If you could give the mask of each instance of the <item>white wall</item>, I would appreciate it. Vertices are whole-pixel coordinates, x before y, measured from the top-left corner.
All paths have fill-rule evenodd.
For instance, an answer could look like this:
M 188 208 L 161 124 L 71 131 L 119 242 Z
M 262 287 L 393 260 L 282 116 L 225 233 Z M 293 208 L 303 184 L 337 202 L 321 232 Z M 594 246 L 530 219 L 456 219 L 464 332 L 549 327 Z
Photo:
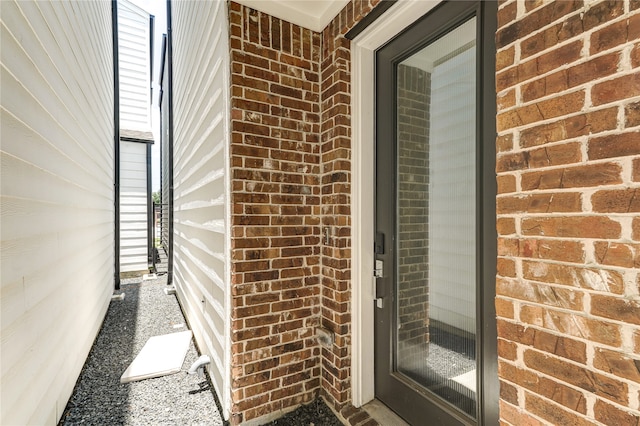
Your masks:
M 150 89 L 151 85 L 150 62 L 150 17 L 148 13 L 126 0 L 118 0 L 119 75 L 120 91 L 120 129 L 147 131 L 151 131 L 151 106 Z
M 475 334 L 476 243 L 475 178 L 476 167 L 475 134 L 475 49 L 471 48 L 435 67 L 432 72 L 430 147 L 429 210 L 429 317 Z
M 113 126 L 113 96 L 111 6 L 109 2 L 31 2 L 4 0 L 0 2 L 1 76 L 1 191 L 0 195 L 1 245 L 1 310 L 0 425 L 55 425 L 63 411 L 106 312 L 114 285 Z
M 224 416 L 228 418 L 230 401 L 229 364 L 230 349 L 229 338 L 230 297 L 229 178 L 229 65 L 228 24 L 226 1 L 204 2 L 172 2 L 173 43 L 174 185 L 174 280 L 180 301 L 201 350 L 211 356 L 212 362 L 209 371 L 223 406 Z
M 148 224 L 147 149 L 147 143 L 125 141 L 120 140 L 120 272 L 127 272 L 148 270 Z

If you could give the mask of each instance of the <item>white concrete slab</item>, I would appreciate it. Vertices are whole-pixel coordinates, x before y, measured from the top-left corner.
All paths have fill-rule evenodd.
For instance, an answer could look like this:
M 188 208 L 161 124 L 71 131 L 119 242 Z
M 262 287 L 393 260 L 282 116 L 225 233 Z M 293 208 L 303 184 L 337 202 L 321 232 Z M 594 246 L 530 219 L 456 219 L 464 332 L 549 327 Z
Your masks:
M 191 329 L 186 331 L 151 337 L 145 344 L 140 352 L 126 370 L 121 377 L 120 382 L 125 383 L 163 376 L 176 373 L 180 371 L 192 337 Z
M 452 378 L 452 380 L 464 386 L 474 392 L 476 392 L 476 368 L 468 372 Z

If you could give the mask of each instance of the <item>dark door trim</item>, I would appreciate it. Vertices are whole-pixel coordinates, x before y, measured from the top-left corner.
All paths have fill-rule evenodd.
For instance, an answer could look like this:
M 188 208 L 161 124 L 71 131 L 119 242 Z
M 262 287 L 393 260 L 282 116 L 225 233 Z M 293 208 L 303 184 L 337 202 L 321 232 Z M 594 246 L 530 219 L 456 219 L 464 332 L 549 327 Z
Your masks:
M 497 5 L 494 1 L 455 2 L 440 4 L 379 50 L 376 56 L 376 97 L 386 101 L 376 103 L 376 141 L 394 141 L 396 125 L 395 118 L 396 103 L 394 86 L 396 65 L 448 31 L 452 26 L 473 16 L 477 16 L 477 41 L 478 45 L 477 70 L 477 141 L 476 145 L 478 172 L 477 204 L 478 209 L 477 238 L 478 243 L 476 300 L 478 316 L 476 335 L 479 343 L 477 352 L 478 382 L 476 421 L 442 403 L 434 402 L 428 424 L 493 425 L 498 423 L 499 382 L 497 377 L 497 341 L 494 303 L 497 249 L 495 222 L 496 185 L 495 174 L 495 142 L 496 138 L 495 121 L 496 110 L 495 79 L 495 38 Z M 385 359 L 376 359 L 376 396 L 379 388 L 384 388 L 389 380 L 399 380 L 387 373 L 394 371 L 393 358 L 390 353 Z M 416 404 L 424 403 L 423 397 L 395 397 L 397 409 L 414 414 L 406 419 L 417 425 L 425 421 L 415 410 Z M 377 179 L 376 185 L 386 186 L 389 190 L 377 195 L 376 205 L 395 206 L 396 179 Z M 396 271 L 395 242 L 390 235 L 385 238 L 385 253 L 376 255 L 376 259 L 384 260 L 386 271 Z M 376 334 L 376 354 L 381 353 L 393 346 L 393 335 L 389 328 L 383 334 Z M 385 277 L 380 279 L 379 294 L 388 299 L 383 303 L 390 303 L 393 292 L 392 273 L 385 273 Z M 377 158 L 396 158 L 395 143 L 376 144 L 379 145 L 376 151 Z M 395 210 L 390 215 L 382 209 L 376 209 L 376 221 L 387 222 L 387 228 L 395 229 Z M 395 176 L 395 170 L 388 170 L 389 165 L 376 160 L 377 166 L 376 176 Z M 376 311 L 376 327 L 382 321 Z M 430 19 L 435 12 L 439 15 L 437 20 Z M 425 27 L 430 28 L 425 38 Z

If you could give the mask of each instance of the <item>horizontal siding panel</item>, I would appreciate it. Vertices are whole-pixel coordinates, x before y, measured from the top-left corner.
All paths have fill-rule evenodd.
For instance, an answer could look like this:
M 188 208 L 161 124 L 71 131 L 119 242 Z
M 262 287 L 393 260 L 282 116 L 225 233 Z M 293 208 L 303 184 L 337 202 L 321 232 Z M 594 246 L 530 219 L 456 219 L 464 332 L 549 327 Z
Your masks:
M 2 97 L 0 166 L 1 274 L 2 296 L 0 300 L 2 316 L 0 339 L 2 358 L 0 377 L 2 388 L 0 407 L 0 424 L 57 424 L 106 312 L 113 289 L 114 254 L 113 193 L 113 89 L 110 3 L 101 2 L 19 2 L 7 0 L 0 2 L 0 24 Z
M 150 59 L 150 17 L 148 13 L 127 1 L 118 1 L 119 56 L 120 114 L 121 129 L 150 131 L 151 122 L 150 90 L 151 84 Z
M 228 418 L 230 401 L 229 364 L 230 351 L 229 334 L 230 299 L 229 253 L 228 136 L 226 125 L 229 120 L 228 77 L 229 59 L 225 2 L 174 2 L 172 6 L 174 25 L 173 41 L 174 97 L 174 277 L 179 299 L 202 351 L 210 355 L 212 362 L 209 372 L 222 401 L 224 415 Z

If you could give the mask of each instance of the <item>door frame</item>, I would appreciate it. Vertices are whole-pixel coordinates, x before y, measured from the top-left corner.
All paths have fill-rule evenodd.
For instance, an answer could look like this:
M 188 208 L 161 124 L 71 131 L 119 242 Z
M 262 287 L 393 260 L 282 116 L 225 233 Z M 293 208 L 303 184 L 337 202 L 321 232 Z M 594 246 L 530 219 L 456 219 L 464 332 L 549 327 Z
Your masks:
M 375 280 L 373 276 L 374 265 L 375 187 L 375 51 L 384 45 L 440 3 L 440 0 L 424 1 L 399 0 L 351 41 L 352 78 L 351 85 L 352 147 L 352 207 L 351 212 L 352 234 L 352 356 L 351 373 L 352 405 L 359 407 L 375 399 L 374 366 L 374 312 Z M 478 393 L 478 405 L 483 407 L 483 419 L 478 419 L 480 424 L 498 424 L 499 385 L 497 371 L 497 333 L 494 319 L 494 323 L 483 323 L 477 337 L 479 341 L 483 341 L 483 350 L 477 353 L 481 379 L 484 383 L 484 392 Z M 482 253 L 481 263 L 494 266 L 484 269 L 484 282 L 491 285 L 485 285 L 476 302 L 482 305 L 485 311 L 484 317 L 495 316 L 495 266 L 497 252 Z M 484 73 L 478 78 L 489 93 L 495 90 L 495 73 Z M 495 113 L 492 117 L 483 117 L 484 123 L 494 123 L 483 128 L 483 138 L 495 139 Z M 495 217 L 495 200 L 478 204 L 480 213 Z M 495 98 L 486 95 L 479 106 L 485 111 L 495 111 Z M 495 59 L 495 44 L 489 43 L 482 46 L 482 54 Z M 482 151 L 484 165 L 495 164 L 495 152 Z M 495 187 L 495 170 L 488 170 L 482 180 Z M 496 233 L 483 220 L 481 232 L 488 236 Z M 496 20 L 496 13 L 488 12 L 484 22 L 477 23 L 484 27 L 486 20 Z

